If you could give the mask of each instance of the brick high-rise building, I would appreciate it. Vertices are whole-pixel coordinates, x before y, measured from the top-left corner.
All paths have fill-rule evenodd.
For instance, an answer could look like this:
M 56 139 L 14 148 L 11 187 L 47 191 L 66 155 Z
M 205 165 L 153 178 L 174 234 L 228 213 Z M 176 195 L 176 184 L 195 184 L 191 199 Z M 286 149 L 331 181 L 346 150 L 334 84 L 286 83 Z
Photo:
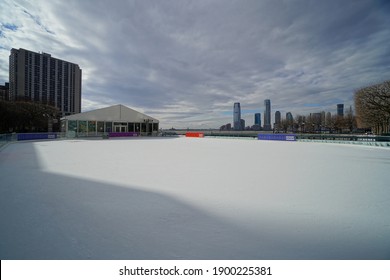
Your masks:
M 69 115 L 81 112 L 81 95 L 82 71 L 78 65 L 59 59 L 51 57 L 51 55 L 46 53 L 37 53 L 23 49 L 12 49 L 9 59 L 9 98 L 11 101 L 22 100 L 47 104 L 58 108 L 62 116 Z

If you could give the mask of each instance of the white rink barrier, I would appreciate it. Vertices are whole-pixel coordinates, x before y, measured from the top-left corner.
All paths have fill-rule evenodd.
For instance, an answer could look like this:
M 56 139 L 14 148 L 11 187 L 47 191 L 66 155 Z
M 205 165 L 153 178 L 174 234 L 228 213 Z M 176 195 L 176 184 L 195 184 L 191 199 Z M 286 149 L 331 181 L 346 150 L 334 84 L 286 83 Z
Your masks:
M 299 139 L 296 141 L 303 142 L 312 142 L 325 143 L 344 144 L 349 144 L 362 145 L 371 146 L 386 147 L 390 147 L 390 142 L 383 142 L 365 141 L 351 141 L 325 140 L 304 139 L 303 139 Z

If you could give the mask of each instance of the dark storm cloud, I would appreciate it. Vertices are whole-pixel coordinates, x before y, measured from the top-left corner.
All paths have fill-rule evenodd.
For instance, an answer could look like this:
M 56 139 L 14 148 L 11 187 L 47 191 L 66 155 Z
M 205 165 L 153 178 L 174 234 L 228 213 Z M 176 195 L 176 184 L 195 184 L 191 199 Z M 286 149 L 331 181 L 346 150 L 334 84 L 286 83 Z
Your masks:
M 168 125 L 217 127 L 232 120 L 222 112 L 231 111 L 234 102 L 240 102 L 243 109 L 263 112 L 263 99 L 270 98 L 274 108 L 299 114 L 316 108 L 304 104 L 318 104 L 318 110 L 335 110 L 335 101 L 352 105 L 353 90 L 367 84 L 389 78 L 390 53 L 388 45 L 390 34 L 389 5 L 384 1 L 355 0 L 347 1 L 248 1 L 75 1 L 35 1 L 34 6 L 25 1 L 12 2 L 7 0 L 4 4 L 10 13 L 0 12 L 0 23 L 15 26 L 15 30 L 1 28 L 0 47 L 0 58 L 3 63 L 7 62 L 10 48 L 22 47 L 36 51 L 42 50 L 62 59 L 78 63 L 83 70 L 83 106 L 84 110 L 120 103 L 154 114 Z M 4 71 L 1 67 L 0 79 L 6 81 Z M 253 124 L 253 118 L 248 114 L 247 124 Z

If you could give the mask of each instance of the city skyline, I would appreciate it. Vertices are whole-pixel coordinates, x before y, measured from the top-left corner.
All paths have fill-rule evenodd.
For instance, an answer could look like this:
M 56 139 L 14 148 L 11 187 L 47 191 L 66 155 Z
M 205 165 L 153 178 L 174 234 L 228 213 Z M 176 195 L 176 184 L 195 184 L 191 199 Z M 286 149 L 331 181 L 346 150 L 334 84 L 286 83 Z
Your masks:
M 233 121 L 219 126 L 219 130 L 249 130 L 247 129 L 256 130 L 260 130 L 271 131 L 277 126 L 281 124 L 281 121 L 285 120 L 293 122 L 296 117 L 306 117 L 311 116 L 319 118 L 325 121 L 325 115 L 329 118 L 333 115 L 335 116 L 344 117 L 346 112 L 345 113 L 344 104 L 334 104 L 334 110 L 325 112 L 324 110 L 318 111 L 313 111 L 306 114 L 299 112 L 295 114 L 289 111 L 283 112 L 285 116 L 282 116 L 282 112 L 278 110 L 274 111 L 272 109 L 272 103 L 270 99 L 263 100 L 264 105 L 264 109 L 263 113 L 264 119 L 263 123 L 261 119 L 262 113 L 258 112 L 251 113 L 245 115 L 251 115 L 252 120 L 248 122 L 244 119 L 242 119 L 242 108 L 240 102 L 235 102 L 233 106 Z M 353 114 L 352 105 L 347 111 L 352 110 L 351 113 Z M 269 118 L 271 122 L 268 121 L 268 126 L 264 126 Z
M 390 3 L 386 1 L 328 1 L 317 3 L 301 0 L 295 2 L 263 1 L 232 2 L 220 1 L 199 1 L 188 3 L 173 1 L 154 2 L 136 1 L 129 3 L 98 0 L 93 2 L 70 0 L 66 4 L 61 1 L 44 1 L 4 0 L 0 12 L 0 86 L 8 82 L 9 52 L 13 48 L 49 53 L 54 57 L 78 63 L 83 70 L 83 87 L 82 112 L 116 104 L 123 104 L 159 118 L 163 128 L 176 127 L 214 128 L 231 121 L 231 105 L 235 102 L 242 102 L 241 118 L 248 124 L 253 124 L 253 113 L 265 111 L 261 103 L 268 98 L 272 100 L 271 111 L 290 112 L 294 115 L 323 111 L 336 113 L 335 104 L 344 104 L 346 109 L 353 105 L 353 92 L 362 87 L 387 80 L 390 75 L 390 51 L 387 43 L 390 39 Z

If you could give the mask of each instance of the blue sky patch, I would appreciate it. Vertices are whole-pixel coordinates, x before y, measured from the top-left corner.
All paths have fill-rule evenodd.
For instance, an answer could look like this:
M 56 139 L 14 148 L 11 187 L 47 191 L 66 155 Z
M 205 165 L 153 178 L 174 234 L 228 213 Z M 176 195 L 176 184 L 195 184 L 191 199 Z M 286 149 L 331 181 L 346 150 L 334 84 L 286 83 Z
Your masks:
M 5 23 L 6 24 L 2 24 L 2 27 L 9 30 L 16 31 L 18 28 L 19 27 L 13 24 Z

